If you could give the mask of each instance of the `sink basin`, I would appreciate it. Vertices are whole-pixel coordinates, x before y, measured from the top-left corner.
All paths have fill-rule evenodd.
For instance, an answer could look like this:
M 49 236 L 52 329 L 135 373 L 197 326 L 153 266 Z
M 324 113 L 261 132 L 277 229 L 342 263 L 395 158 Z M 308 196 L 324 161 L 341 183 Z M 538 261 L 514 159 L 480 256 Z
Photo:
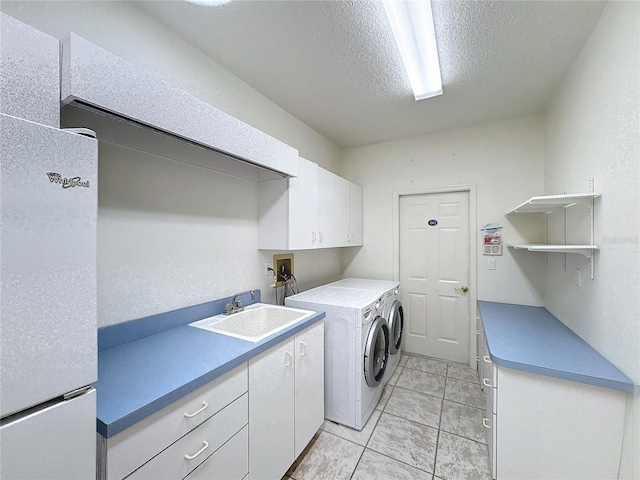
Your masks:
M 302 320 L 309 317 L 316 312 L 311 311 L 269 304 L 257 303 L 247 306 L 243 312 L 227 315 L 221 314 L 191 323 L 190 326 L 252 342 L 257 342 Z

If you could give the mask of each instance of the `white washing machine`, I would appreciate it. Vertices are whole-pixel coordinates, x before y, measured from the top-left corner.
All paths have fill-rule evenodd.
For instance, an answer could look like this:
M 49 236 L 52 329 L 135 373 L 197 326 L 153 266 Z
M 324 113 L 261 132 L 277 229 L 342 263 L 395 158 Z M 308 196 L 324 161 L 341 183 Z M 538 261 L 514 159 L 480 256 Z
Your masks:
M 285 302 L 287 306 L 325 312 L 325 418 L 360 431 L 375 409 L 382 393 L 384 379 L 389 357 L 389 331 L 387 323 L 383 316 L 383 300 L 372 291 L 326 286 L 322 286 L 286 298 Z
M 387 322 L 389 327 L 390 339 L 390 356 L 386 372 L 383 379 L 383 383 L 386 384 L 394 373 L 400 361 L 401 355 L 401 349 L 404 327 L 404 321 L 403 310 L 400 298 L 400 283 L 397 281 L 391 281 L 355 278 L 346 278 L 327 285 L 343 288 L 349 288 L 372 291 L 383 298 L 383 315 Z

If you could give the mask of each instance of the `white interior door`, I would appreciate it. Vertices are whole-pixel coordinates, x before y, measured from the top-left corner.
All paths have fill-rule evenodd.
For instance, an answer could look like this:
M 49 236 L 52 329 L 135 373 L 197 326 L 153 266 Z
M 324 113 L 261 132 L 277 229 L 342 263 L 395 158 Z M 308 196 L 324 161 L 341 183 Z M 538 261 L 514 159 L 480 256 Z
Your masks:
M 469 306 L 468 299 L 469 271 L 469 192 L 438 193 L 400 196 L 400 280 L 403 287 L 402 300 L 405 316 L 405 333 L 403 351 L 465 363 L 469 362 Z

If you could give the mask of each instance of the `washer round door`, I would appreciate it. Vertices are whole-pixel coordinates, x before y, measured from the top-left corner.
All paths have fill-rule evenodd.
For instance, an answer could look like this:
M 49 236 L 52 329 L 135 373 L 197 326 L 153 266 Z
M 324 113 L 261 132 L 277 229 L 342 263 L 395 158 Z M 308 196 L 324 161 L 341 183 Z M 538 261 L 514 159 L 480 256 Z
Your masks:
M 369 329 L 365 346 L 364 357 L 364 374 L 366 382 L 369 387 L 376 387 L 381 383 L 388 363 L 389 353 L 389 330 L 388 325 L 383 317 L 376 317 Z
M 390 343 L 390 354 L 394 355 L 400 351 L 402 339 L 404 323 L 403 310 L 401 302 L 397 300 L 395 300 L 391 307 L 389 317 Z

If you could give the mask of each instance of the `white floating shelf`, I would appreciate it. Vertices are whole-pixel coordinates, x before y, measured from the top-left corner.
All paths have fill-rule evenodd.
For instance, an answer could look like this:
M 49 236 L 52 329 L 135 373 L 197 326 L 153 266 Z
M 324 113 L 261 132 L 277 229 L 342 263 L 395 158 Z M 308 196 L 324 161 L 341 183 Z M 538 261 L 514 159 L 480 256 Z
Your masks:
M 579 254 L 588 258 L 592 258 L 594 251 L 599 248 L 595 245 L 564 245 L 542 244 L 519 244 L 517 245 L 508 245 L 509 248 L 518 249 L 522 249 L 534 252 L 570 253 Z
M 549 213 L 561 209 L 569 207 L 574 205 L 600 196 L 599 193 L 590 192 L 588 193 L 568 194 L 536 196 L 532 197 L 509 212 L 507 214 L 520 213 Z

